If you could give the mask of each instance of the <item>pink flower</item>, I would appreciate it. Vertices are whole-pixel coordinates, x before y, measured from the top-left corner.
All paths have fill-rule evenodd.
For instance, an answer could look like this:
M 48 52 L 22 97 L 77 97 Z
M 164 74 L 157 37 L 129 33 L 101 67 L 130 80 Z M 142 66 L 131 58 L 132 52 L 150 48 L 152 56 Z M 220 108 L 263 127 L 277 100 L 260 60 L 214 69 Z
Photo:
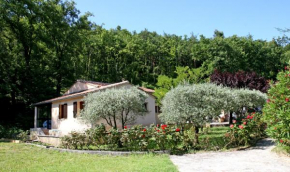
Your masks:
M 267 103 L 270 103 L 272 101 L 269 99 L 267 99 Z
M 240 127 L 238 128 L 243 129 L 243 126 L 241 125 L 238 126 Z
M 233 123 L 236 123 L 236 120 L 233 120 Z
M 284 142 L 281 138 L 280 141 L 280 143 L 283 143 Z
M 287 66 L 285 66 L 284 69 L 287 70 Z
M 289 98 L 286 98 L 285 101 L 288 102 L 289 102 Z
M 127 126 L 124 126 L 124 129 L 127 129 Z
M 235 126 L 232 124 L 231 123 L 230 128 L 233 128 Z
M 248 122 L 243 122 L 244 125 L 248 124 L 246 123 Z
M 247 119 L 250 119 L 252 117 L 249 115 L 248 114 Z

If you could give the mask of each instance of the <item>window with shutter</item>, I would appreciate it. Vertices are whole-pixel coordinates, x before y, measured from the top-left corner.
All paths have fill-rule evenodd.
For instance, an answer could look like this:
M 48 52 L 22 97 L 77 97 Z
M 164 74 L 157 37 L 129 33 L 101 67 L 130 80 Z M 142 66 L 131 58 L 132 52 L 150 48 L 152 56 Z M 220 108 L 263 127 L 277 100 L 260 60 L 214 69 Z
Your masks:
M 75 119 L 77 116 L 77 102 L 73 102 L 73 115 Z
M 67 116 L 67 104 L 64 104 L 63 107 L 63 118 L 65 118 L 66 120 Z
M 60 105 L 59 103 L 59 119 L 63 118 L 62 107 L 61 103 Z
M 80 109 L 81 111 L 84 107 L 84 102 L 82 100 L 80 103 Z

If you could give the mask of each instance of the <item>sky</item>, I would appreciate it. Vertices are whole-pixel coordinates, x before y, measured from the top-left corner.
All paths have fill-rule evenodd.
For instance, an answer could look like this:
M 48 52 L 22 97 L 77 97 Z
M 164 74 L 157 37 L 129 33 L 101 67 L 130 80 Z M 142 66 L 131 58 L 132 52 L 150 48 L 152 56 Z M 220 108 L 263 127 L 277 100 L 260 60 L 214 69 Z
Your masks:
M 123 29 L 140 32 L 145 29 L 151 31 L 155 31 L 160 34 L 167 33 L 181 36 L 194 34 L 196 36 L 203 35 L 207 37 L 212 37 L 215 30 L 223 31 L 226 37 L 234 35 L 245 36 L 252 35 L 254 39 L 273 40 L 271 39 L 284 35 L 275 28 L 290 28 L 290 9 L 290 0 L 198 0 L 111 0 L 74 0 L 76 3 L 76 7 L 80 10 L 83 15 L 86 12 L 91 12 L 94 16 L 89 19 L 99 25 L 103 24 L 103 27 L 107 29 L 115 28 L 119 25 Z

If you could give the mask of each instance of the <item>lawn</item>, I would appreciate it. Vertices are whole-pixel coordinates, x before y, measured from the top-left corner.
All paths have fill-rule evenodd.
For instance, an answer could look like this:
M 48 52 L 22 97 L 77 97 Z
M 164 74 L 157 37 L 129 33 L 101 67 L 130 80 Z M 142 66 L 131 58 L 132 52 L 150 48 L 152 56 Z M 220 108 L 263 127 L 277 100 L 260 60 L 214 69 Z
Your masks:
M 109 171 L 124 171 L 128 172 L 133 171 L 165 171 L 169 172 L 174 171 L 178 171 L 176 167 L 171 162 L 168 155 L 155 155 L 151 154 L 143 155 L 117 156 L 110 156 L 96 155 L 84 154 L 64 153 L 45 149 L 29 145 L 12 143 L 0 143 L 0 171 L 38 171 L 36 172 L 43 171 L 100 171 L 104 172 Z

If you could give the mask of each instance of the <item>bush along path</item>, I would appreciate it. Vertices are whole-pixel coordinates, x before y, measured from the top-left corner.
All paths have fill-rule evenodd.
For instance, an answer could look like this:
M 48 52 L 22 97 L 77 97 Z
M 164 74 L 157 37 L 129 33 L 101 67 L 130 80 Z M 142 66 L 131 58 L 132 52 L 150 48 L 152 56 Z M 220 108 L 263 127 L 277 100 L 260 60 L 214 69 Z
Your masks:
M 181 156 L 173 155 L 170 156 L 171 161 L 178 167 L 179 171 L 184 172 L 189 172 L 196 171 L 194 172 L 203 171 L 263 171 L 267 171 L 284 172 L 290 170 L 290 158 L 285 156 L 280 156 L 270 151 L 275 147 L 273 139 L 263 139 L 257 142 L 256 146 L 250 148 L 245 150 L 239 151 L 217 152 L 209 152 L 205 153 L 189 154 Z

